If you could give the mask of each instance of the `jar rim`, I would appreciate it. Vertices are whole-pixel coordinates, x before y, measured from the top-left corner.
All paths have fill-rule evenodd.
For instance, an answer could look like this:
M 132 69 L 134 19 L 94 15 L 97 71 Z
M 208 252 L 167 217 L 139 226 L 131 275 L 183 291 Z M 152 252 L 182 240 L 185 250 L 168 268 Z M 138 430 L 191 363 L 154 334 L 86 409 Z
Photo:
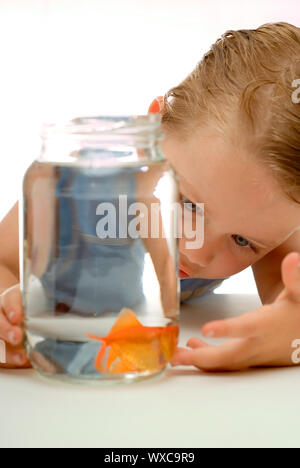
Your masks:
M 77 117 L 70 120 L 66 120 L 55 122 L 45 122 L 42 127 L 41 133 L 41 137 L 45 138 L 57 135 L 92 136 L 102 137 L 133 136 L 141 137 L 152 136 L 159 138 L 162 133 L 162 115 L 158 114 L 119 116 L 99 116 Z
M 164 159 L 160 146 L 160 143 L 165 137 L 162 131 L 162 119 L 160 114 L 147 114 L 149 115 L 117 116 L 106 116 L 78 117 L 71 120 L 63 120 L 59 122 L 51 123 L 44 123 L 40 136 L 42 140 L 42 145 L 40 159 L 49 161 L 58 160 L 66 162 L 83 161 L 89 162 L 93 159 L 93 165 L 96 161 L 100 161 L 103 165 L 103 158 L 100 158 L 99 150 L 106 152 L 126 153 L 126 158 L 123 158 L 122 163 L 136 162 L 137 158 L 135 154 L 140 150 L 147 150 L 147 158 L 145 153 L 142 158 L 155 161 Z M 138 160 L 142 160 L 141 155 Z M 128 151 L 131 155 L 129 158 Z M 111 162 L 113 158 L 109 158 Z

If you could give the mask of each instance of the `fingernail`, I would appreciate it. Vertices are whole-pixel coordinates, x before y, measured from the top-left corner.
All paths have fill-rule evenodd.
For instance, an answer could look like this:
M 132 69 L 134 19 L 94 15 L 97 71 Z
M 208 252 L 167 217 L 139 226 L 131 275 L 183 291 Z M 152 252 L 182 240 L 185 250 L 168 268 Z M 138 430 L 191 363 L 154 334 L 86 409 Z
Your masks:
M 205 336 L 209 338 L 211 338 L 215 336 L 215 331 L 213 330 L 207 330 L 209 331 L 205 332 Z
M 12 311 L 8 314 L 8 317 L 11 322 L 15 321 L 16 317 L 17 313 L 16 315 L 16 312 Z
M 19 339 L 18 341 L 17 333 L 14 331 L 10 331 L 8 335 L 8 339 L 11 344 L 18 344 Z

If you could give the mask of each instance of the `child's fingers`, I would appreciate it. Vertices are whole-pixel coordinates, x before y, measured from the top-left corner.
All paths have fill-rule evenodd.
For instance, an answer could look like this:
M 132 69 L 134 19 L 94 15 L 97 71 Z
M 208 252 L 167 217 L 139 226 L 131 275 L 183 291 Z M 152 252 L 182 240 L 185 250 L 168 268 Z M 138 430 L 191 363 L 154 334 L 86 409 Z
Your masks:
M 203 327 L 202 334 L 207 337 L 220 338 L 220 337 L 237 338 L 245 338 L 263 335 L 268 326 L 271 316 L 267 305 L 238 317 L 219 321 L 210 322 Z
M 27 368 L 31 367 L 27 356 L 26 355 L 25 350 L 21 347 L 13 347 L 10 345 L 6 344 L 5 361 L 5 363 L 0 364 L 0 368 Z
M 171 366 L 184 365 L 195 365 L 194 362 L 195 353 L 194 350 L 188 350 L 185 348 L 178 347 L 175 352 L 170 362 Z
M 5 291 L 1 296 L 1 302 L 2 308 L 8 320 L 13 324 L 17 324 L 21 322 L 22 318 L 22 297 L 19 284 Z
M 248 340 L 240 339 L 231 340 L 220 346 L 207 346 L 189 350 L 182 348 L 177 349 L 171 361 L 172 366 L 182 365 L 189 366 L 194 366 L 200 369 L 208 371 L 215 371 L 238 370 L 249 367 L 252 362 L 252 356 L 253 354 L 251 350 L 252 343 L 250 344 Z
M 2 310 L 0 308 L 0 339 L 15 346 L 21 343 L 23 337 L 23 333 L 20 327 L 12 326 L 12 325 L 7 319 Z
M 191 348 L 193 349 L 197 349 L 197 348 L 209 346 L 208 344 L 199 338 L 195 337 L 190 339 L 189 339 L 186 346 Z
M 284 292 L 284 297 L 289 296 L 289 298 L 298 303 L 300 303 L 300 274 L 299 253 L 295 252 L 291 252 L 283 259 L 281 267 L 282 279 L 285 287 Z
M 219 351 L 214 347 L 210 347 L 213 349 L 204 348 L 192 349 L 188 350 L 184 348 L 178 348 L 175 353 L 171 361 L 171 365 L 174 366 L 182 365 L 185 366 L 194 366 L 200 369 L 207 370 L 213 368 L 219 367 L 221 364 L 221 358 L 219 355 Z

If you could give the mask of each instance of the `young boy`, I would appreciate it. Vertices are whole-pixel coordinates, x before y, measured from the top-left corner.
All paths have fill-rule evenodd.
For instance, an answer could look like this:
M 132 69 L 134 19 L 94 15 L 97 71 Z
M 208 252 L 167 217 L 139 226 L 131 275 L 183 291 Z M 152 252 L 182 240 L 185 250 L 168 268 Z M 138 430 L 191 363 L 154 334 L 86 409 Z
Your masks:
M 206 324 L 202 331 L 204 336 L 230 338 L 220 347 L 211 346 L 196 337 L 189 340 L 186 348 L 178 348 L 172 361 L 173 365 L 193 365 L 204 370 L 237 370 L 255 366 L 281 366 L 292 365 L 292 342 L 300 337 L 300 191 L 300 29 L 294 26 L 280 23 L 266 25 L 256 30 L 228 32 L 215 44 L 184 82 L 153 102 L 149 111 L 162 113 L 165 140 L 162 144 L 164 153 L 178 174 L 183 201 L 205 202 L 205 245 L 197 251 L 186 249 L 185 239 L 180 240 L 181 274 L 184 298 L 218 285 L 220 279 L 235 274 L 252 265 L 262 305 L 259 309 L 236 318 Z M 22 315 L 18 264 L 18 213 L 16 205 L 0 226 L 1 249 L 0 256 L 0 278 L 2 309 L 0 313 L 0 339 L 7 341 L 7 366 L 29 366 L 27 358 L 21 347 L 22 331 L 20 324 Z

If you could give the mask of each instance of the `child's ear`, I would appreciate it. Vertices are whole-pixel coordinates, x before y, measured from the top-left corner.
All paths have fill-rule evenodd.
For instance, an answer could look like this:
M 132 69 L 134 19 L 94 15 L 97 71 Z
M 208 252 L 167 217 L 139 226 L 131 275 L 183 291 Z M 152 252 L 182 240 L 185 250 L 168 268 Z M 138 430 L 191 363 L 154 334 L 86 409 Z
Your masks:
M 148 113 L 162 113 L 163 111 L 163 98 L 164 97 L 160 96 L 156 98 L 155 98 L 149 108 Z

